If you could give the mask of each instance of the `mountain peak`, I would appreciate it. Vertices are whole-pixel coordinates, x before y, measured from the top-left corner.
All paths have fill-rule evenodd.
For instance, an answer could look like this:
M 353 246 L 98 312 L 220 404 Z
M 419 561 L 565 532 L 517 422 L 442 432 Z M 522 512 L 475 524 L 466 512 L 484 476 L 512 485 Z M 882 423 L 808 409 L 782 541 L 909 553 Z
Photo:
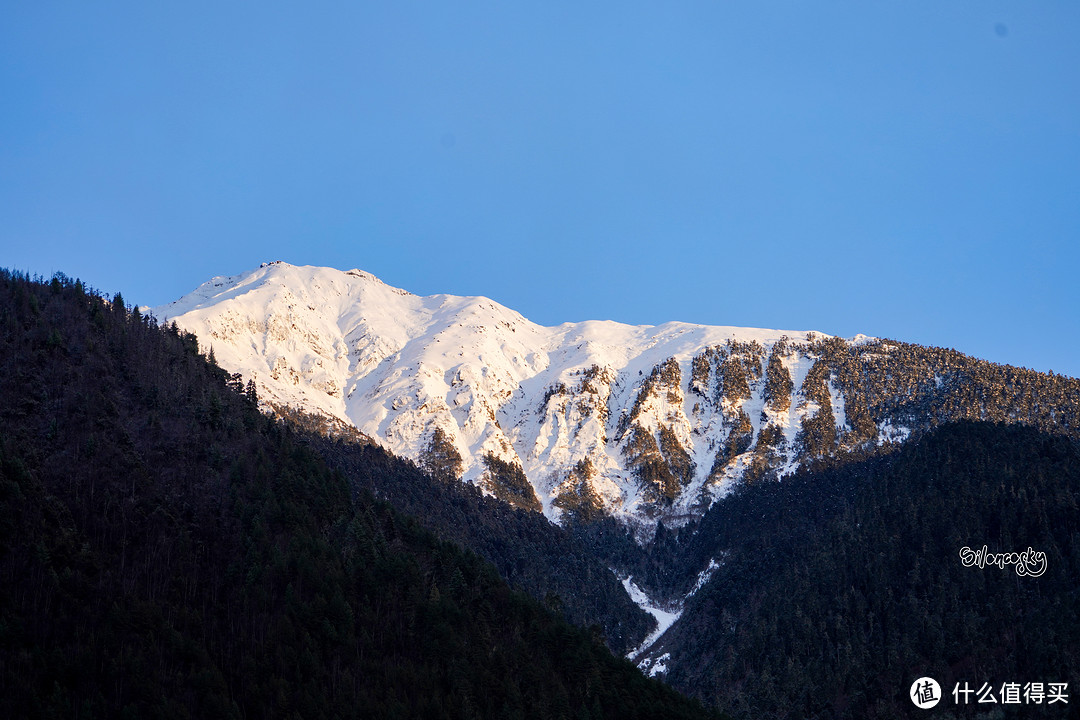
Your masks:
M 424 463 L 437 448 L 462 478 L 500 495 L 510 482 L 520 501 L 555 518 L 568 511 L 567 493 L 585 490 L 590 503 L 616 514 L 691 512 L 722 489 L 732 479 L 714 471 L 705 455 L 714 451 L 724 426 L 716 408 L 706 411 L 688 389 L 670 384 L 675 374 L 689 383 L 706 348 L 748 348 L 760 353 L 787 338 L 805 338 L 804 332 L 706 326 L 675 322 L 652 326 L 593 320 L 544 328 L 486 297 L 417 296 L 386 284 L 366 271 L 290 265 L 279 260 L 239 275 L 213 278 L 185 297 L 151 312 L 196 333 L 223 366 L 254 381 L 269 406 L 295 405 L 352 424 L 393 451 Z M 658 494 L 650 480 L 642 483 L 640 450 L 646 426 L 663 464 L 672 451 L 686 456 L 679 487 Z M 659 381 L 650 382 L 659 366 L 674 368 Z M 591 467 L 588 478 L 572 475 L 583 463 Z
M 783 476 L 820 457 L 902 440 L 943 420 L 982 417 L 1038 424 L 1041 410 L 1020 409 L 1025 385 L 1040 374 L 985 363 L 953 352 L 860 336 L 847 340 L 815 332 L 710 326 L 671 322 L 652 327 L 597 320 L 544 327 L 486 297 L 416 296 L 358 269 L 347 271 L 277 262 L 235 276 L 214 278 L 180 300 L 150 311 L 197 334 L 205 350 L 212 345 L 220 365 L 253 381 L 267 406 L 295 406 L 342 421 L 434 473 L 459 477 L 522 507 L 539 508 L 552 519 L 603 512 L 649 527 L 661 518 L 671 525 L 700 514 L 739 480 Z M 979 396 L 963 389 L 983 386 L 1007 389 Z

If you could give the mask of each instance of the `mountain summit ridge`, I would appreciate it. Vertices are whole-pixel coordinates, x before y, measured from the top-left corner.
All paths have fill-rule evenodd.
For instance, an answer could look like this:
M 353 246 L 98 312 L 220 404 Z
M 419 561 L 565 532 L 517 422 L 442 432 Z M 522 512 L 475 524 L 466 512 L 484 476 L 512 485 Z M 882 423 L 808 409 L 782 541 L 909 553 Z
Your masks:
M 484 296 L 414 295 L 360 270 L 344 271 L 276 262 L 236 276 L 214 278 L 177 301 L 150 310 L 158 318 L 195 333 L 222 366 L 255 381 L 260 396 L 269 406 L 295 406 L 350 424 L 394 452 L 414 460 L 438 476 L 461 477 L 520 507 L 542 510 L 550 519 L 605 513 L 646 528 L 660 519 L 676 524 L 699 515 L 740 480 L 789 474 L 805 462 L 845 450 L 899 441 L 941 420 L 969 417 L 1039 423 L 1040 408 L 1017 408 L 1034 372 L 990 364 L 948 351 L 859 336 L 846 340 L 821 333 L 672 323 L 655 326 L 589 321 L 544 327 Z M 956 374 L 988 367 L 998 369 L 976 384 L 974 400 L 970 382 L 957 382 Z

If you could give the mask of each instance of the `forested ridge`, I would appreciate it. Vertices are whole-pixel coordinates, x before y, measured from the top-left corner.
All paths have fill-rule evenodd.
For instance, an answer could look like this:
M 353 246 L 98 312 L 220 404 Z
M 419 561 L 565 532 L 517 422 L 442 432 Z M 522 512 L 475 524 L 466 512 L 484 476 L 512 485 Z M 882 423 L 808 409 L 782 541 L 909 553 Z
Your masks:
M 917 712 L 906 695 L 915 678 L 933 676 L 949 694 L 957 682 L 999 687 L 1006 682 L 1067 682 L 1072 694 L 1068 705 L 1004 707 L 1019 717 L 1080 717 L 1080 450 L 1075 440 L 1025 427 L 967 421 L 943 426 L 885 456 L 795 475 L 780 482 L 746 486 L 715 505 L 692 533 L 668 534 L 646 553 L 658 567 L 667 563 L 685 576 L 714 559 L 720 564 L 709 583 L 690 599 L 682 617 L 652 654 L 670 651 L 677 658 L 667 679 L 676 687 L 738 717 L 892 718 Z M 1039 577 L 1018 575 L 1012 566 L 967 567 L 961 561 L 959 550 L 985 546 L 993 553 L 1032 550 L 1046 553 L 1046 571 Z M 937 710 L 969 715 L 988 707 L 957 708 L 950 694 Z
M 196 338 L 142 316 L 118 295 L 108 300 L 63 275 L 46 282 L 4 271 L 0 275 L 0 717 L 551 717 L 600 718 L 705 717 L 708 713 L 609 653 L 598 633 L 573 627 L 552 610 L 508 586 L 489 563 L 434 535 L 328 466 L 295 431 L 259 413 L 252 390 L 199 354 Z
M 940 419 L 910 441 L 873 455 L 836 453 L 776 483 L 763 476 L 717 502 L 701 519 L 674 530 L 662 525 L 644 546 L 613 519 L 573 512 L 565 529 L 455 483 L 446 483 L 356 437 L 329 439 L 260 414 L 254 390 L 201 354 L 196 337 L 143 316 L 118 295 L 108 300 L 62 274 L 46 282 L 0 271 L 0 717 L 547 717 L 588 718 L 705 717 L 716 711 L 747 718 L 892 718 L 913 714 L 907 691 L 915 677 L 934 676 L 948 693 L 955 683 L 1067 682 L 1070 704 L 993 708 L 1008 717 L 1080 717 L 1080 463 L 1072 386 L 1053 380 L 1062 397 L 1030 396 L 1058 425 L 1038 427 Z M 620 592 L 607 567 L 629 574 L 656 599 L 683 598 L 709 563 L 717 565 L 711 580 L 686 601 L 681 618 L 648 654 L 669 653 L 667 682 L 717 710 L 707 711 L 609 653 L 636 643 L 650 622 Z M 1045 551 L 1048 569 L 1039 577 L 1018 576 L 1012 568 L 963 566 L 958 550 L 986 546 L 993 552 Z M 939 715 L 975 716 L 983 707 L 956 708 L 948 695 Z
M 544 604 L 560 611 L 571 623 L 584 627 L 596 626 L 613 652 L 620 655 L 637 646 L 655 625 L 653 618 L 632 602 L 611 570 L 597 557 L 591 544 L 564 528 L 549 522 L 543 515 L 515 507 L 450 474 L 426 472 L 411 461 L 388 452 L 355 430 L 329 422 L 325 416 L 308 413 L 298 409 L 273 407 L 273 412 L 302 433 L 301 442 L 316 451 L 333 468 L 341 470 L 354 489 L 368 491 L 421 523 L 443 539 L 469 549 L 491 562 L 512 587 L 524 590 Z
M 547 605 L 562 612 L 570 622 L 583 627 L 596 626 L 615 653 L 625 653 L 640 642 L 654 625 L 654 620 L 630 600 L 613 573 L 577 537 L 550 522 L 541 514 L 515 508 L 493 497 L 484 495 L 477 487 L 456 481 L 442 483 L 417 469 L 415 465 L 375 446 L 308 436 L 307 440 L 332 467 L 341 469 L 352 484 L 374 494 L 415 518 L 445 539 L 471 549 L 495 565 L 504 579 Z

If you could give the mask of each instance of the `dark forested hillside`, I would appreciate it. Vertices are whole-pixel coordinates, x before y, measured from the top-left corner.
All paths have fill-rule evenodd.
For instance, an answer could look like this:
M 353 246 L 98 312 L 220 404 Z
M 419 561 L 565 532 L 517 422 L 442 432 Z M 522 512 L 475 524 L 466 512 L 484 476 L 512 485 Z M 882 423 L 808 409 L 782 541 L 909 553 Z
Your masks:
M 632 602 L 612 572 L 579 540 L 538 513 L 517 509 L 495 498 L 483 495 L 477 487 L 456 482 L 439 482 L 416 468 L 411 462 L 396 457 L 376 446 L 312 438 L 308 440 L 333 467 L 340 468 L 352 484 L 385 499 L 403 512 L 415 517 L 443 538 L 473 550 L 495 565 L 505 580 L 564 613 L 569 621 L 583 627 L 598 625 L 615 653 L 624 653 L 637 645 L 654 625 L 654 619 Z
M 354 488 L 370 492 L 423 524 L 443 539 L 472 550 L 493 564 L 506 581 L 560 612 L 572 623 L 584 627 L 598 626 L 608 646 L 619 655 L 637 646 L 655 625 L 653 618 L 632 602 L 608 566 L 602 562 L 592 543 L 551 523 L 540 514 L 517 508 L 451 476 L 423 471 L 412 462 L 389 453 L 348 425 L 290 407 L 273 407 L 273 412 L 304 435 L 302 441 L 326 460 L 331 467 L 341 470 Z
M 906 696 L 912 682 L 923 675 L 936 678 L 948 694 L 944 706 L 956 712 L 951 692 L 956 683 L 991 684 L 997 693 L 1005 682 L 1067 682 L 1072 696 L 1069 705 L 1021 705 L 1016 716 L 1077 717 L 1080 691 L 1080 452 L 1074 440 L 1023 427 L 967 422 L 943 426 L 888 456 L 744 488 L 715 505 L 677 551 L 686 573 L 714 558 L 720 563 L 711 581 L 689 601 L 683 616 L 651 654 L 671 651 L 669 682 L 739 717 L 786 717 L 893 718 L 918 712 Z M 959 555 L 962 548 L 984 548 L 995 554 L 1033 550 L 1046 553 L 1046 571 L 1039 577 L 1018 575 L 1013 566 L 965 567 Z
M 249 390 L 199 354 L 194 336 L 158 326 L 116 297 L 108 302 L 62 275 L 45 284 L 0 272 L 0 717 L 576 717 L 702 717 L 703 710 L 609 654 L 599 637 L 575 628 L 530 598 L 509 588 L 487 562 L 436 537 L 365 491 L 357 492 L 285 426 L 260 415 Z

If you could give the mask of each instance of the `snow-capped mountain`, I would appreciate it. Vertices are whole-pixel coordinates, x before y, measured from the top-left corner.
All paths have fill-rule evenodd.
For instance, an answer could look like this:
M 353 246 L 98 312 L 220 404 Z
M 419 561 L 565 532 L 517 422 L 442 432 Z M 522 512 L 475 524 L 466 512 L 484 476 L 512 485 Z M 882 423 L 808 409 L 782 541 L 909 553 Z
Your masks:
M 270 406 L 295 406 L 351 424 L 395 453 L 414 459 L 437 474 L 458 476 L 518 505 L 539 510 L 557 521 L 563 513 L 606 513 L 650 526 L 659 517 L 675 523 L 700 513 L 739 479 L 788 474 L 805 461 L 841 450 L 900 440 L 930 423 L 963 415 L 1038 422 L 1039 409 L 1017 407 L 1026 370 L 991 365 L 956 353 L 859 336 L 848 341 L 819 333 L 669 323 L 642 327 L 598 320 L 544 328 L 486 297 L 416 296 L 357 269 L 348 271 L 275 262 L 240 275 L 214 278 L 175 302 L 151 310 L 157 318 L 195 333 L 221 366 L 255 381 L 261 399 Z M 1009 390 L 971 404 L 959 376 L 977 365 L 1020 373 L 1002 380 Z

